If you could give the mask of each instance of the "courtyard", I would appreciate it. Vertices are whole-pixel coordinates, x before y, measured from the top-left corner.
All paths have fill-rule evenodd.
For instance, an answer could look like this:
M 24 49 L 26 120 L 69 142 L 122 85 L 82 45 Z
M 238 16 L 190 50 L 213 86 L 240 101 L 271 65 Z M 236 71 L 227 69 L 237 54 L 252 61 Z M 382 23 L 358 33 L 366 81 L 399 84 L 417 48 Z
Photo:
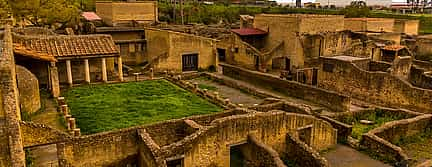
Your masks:
M 164 120 L 180 118 L 193 115 L 199 115 L 212 113 L 222 111 L 219 107 L 189 92 L 180 88 L 165 80 L 153 80 L 149 81 L 134 82 L 118 84 L 100 85 L 90 85 L 72 88 L 63 93 L 69 106 L 72 114 L 77 120 L 77 124 L 83 134 L 89 134 L 116 129 L 124 128 L 137 125 L 152 123 Z

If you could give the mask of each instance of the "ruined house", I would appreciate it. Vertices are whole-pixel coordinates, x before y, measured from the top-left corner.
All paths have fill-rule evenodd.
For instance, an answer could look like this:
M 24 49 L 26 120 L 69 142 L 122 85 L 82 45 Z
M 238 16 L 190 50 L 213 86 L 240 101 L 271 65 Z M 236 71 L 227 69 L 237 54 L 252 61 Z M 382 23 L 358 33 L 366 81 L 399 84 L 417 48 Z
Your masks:
M 104 22 L 110 26 L 127 26 L 142 25 L 151 24 L 158 21 L 158 12 L 157 1 L 120 1 L 116 2 L 108 1 L 96 1 L 96 13 L 102 18 Z
M 117 76 L 122 81 L 122 61 L 111 37 L 106 35 L 74 35 L 70 36 L 64 35 L 43 35 L 37 34 L 27 35 L 30 33 L 13 33 L 14 50 L 15 56 L 18 64 L 24 66 L 37 76 L 40 85 L 44 86 L 50 89 L 55 97 L 59 95 L 60 91 L 60 84 L 65 84 L 69 85 L 81 83 L 100 82 L 107 82 L 111 80 L 117 80 Z M 116 72 L 115 65 L 119 68 Z

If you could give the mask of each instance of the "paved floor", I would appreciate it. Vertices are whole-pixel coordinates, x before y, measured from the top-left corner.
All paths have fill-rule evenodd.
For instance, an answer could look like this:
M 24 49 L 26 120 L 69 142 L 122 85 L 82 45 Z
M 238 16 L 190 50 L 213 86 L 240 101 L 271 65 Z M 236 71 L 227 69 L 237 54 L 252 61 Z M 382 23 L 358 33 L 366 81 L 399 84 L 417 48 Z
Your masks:
M 391 165 L 385 164 L 384 163 L 377 160 L 373 159 L 367 155 L 356 150 L 350 147 L 343 145 L 337 145 L 335 148 L 330 151 L 323 154 L 323 155 L 328 161 L 330 166 L 333 167 L 391 167 Z

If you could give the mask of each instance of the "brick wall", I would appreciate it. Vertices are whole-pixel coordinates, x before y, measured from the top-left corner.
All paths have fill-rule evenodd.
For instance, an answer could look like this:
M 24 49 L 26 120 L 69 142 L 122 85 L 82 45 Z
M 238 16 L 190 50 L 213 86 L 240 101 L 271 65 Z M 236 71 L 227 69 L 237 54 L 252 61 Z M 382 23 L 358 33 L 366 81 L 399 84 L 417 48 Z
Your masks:
M 350 103 L 350 98 L 346 96 L 336 93 L 322 89 L 292 81 L 283 80 L 277 77 L 267 74 L 248 70 L 230 65 L 224 64 L 223 67 L 223 74 L 232 78 L 241 80 L 246 81 L 252 84 L 264 87 L 269 89 L 274 90 L 287 95 L 311 101 L 329 108 L 329 109 L 339 112 L 348 111 Z
M 351 97 L 371 103 L 382 105 L 389 107 L 400 107 L 408 109 L 418 110 L 420 112 L 431 112 L 432 106 L 432 91 L 415 87 L 403 80 L 384 72 L 374 72 L 362 70 L 352 63 L 333 59 L 326 59 L 322 58 L 318 80 L 318 86 L 325 89 L 339 92 Z M 326 70 L 323 70 L 323 64 L 328 64 L 333 67 L 330 71 Z

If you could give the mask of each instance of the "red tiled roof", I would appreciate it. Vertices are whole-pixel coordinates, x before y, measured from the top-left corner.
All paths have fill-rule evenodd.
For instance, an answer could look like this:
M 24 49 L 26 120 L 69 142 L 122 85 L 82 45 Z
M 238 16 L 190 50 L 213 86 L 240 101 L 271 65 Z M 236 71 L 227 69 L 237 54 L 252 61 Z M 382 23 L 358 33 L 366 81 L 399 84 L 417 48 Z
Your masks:
M 86 20 L 90 21 L 93 21 L 102 20 L 96 13 L 92 12 L 84 12 L 80 15 L 83 16 Z
M 73 35 L 69 36 L 65 35 L 43 36 L 27 36 L 14 34 L 13 39 L 15 46 L 14 51 L 23 50 L 28 50 L 30 54 L 32 52 L 57 58 L 60 57 L 68 57 L 91 56 L 97 56 L 101 57 L 114 55 L 119 53 L 116 48 L 115 44 L 110 35 Z
M 406 47 L 402 45 L 388 45 L 383 48 L 384 50 L 397 51 L 402 49 Z
M 264 31 L 259 29 L 253 28 L 243 28 L 241 29 L 232 29 L 231 31 L 241 36 L 246 36 L 261 35 L 265 35 L 268 33 Z

